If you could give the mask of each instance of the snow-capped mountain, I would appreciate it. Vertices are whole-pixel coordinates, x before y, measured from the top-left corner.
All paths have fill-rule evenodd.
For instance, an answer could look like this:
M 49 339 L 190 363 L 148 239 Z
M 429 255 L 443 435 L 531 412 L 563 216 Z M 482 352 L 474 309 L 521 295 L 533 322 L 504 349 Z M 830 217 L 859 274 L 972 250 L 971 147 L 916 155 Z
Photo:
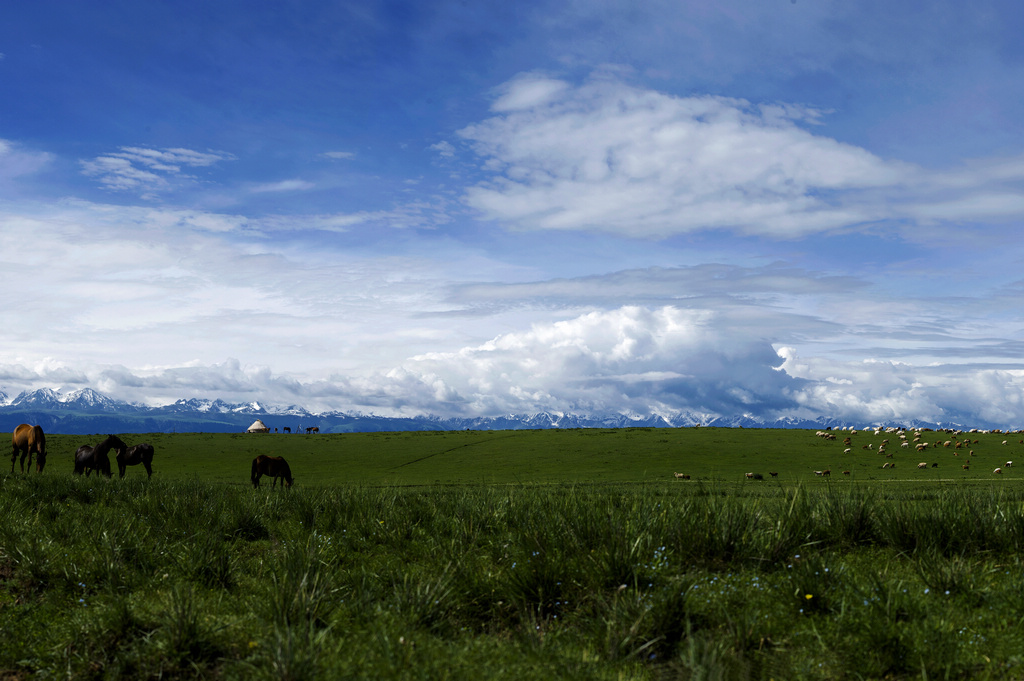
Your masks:
M 24 392 L 3 405 L 7 407 L 16 407 L 26 409 L 80 410 L 99 411 L 138 411 L 140 405 L 117 401 L 90 388 L 85 388 L 64 394 L 52 389 L 46 388 L 28 392 Z
M 443 417 L 434 415 L 400 418 L 332 411 L 313 413 L 298 405 L 281 406 L 265 405 L 258 402 L 231 403 L 218 399 L 181 399 L 169 405 L 152 407 L 115 400 L 94 390 L 87 388 L 63 394 L 58 390 L 44 389 L 22 393 L 12 399 L 0 392 L 0 430 L 12 430 L 18 423 L 38 423 L 48 431 L 73 434 L 106 432 L 127 433 L 160 432 L 243 432 L 257 417 L 273 430 L 298 432 L 315 425 L 322 432 L 364 432 L 414 430 L 498 430 L 562 428 L 691 427 L 698 425 L 724 427 L 817 428 L 867 424 L 849 424 L 830 418 L 809 419 L 789 418 L 766 420 L 746 415 L 721 416 L 707 413 L 682 412 L 667 414 L 582 414 L 547 412 L 481 417 Z M 904 425 L 943 427 L 954 424 L 927 424 L 916 422 Z

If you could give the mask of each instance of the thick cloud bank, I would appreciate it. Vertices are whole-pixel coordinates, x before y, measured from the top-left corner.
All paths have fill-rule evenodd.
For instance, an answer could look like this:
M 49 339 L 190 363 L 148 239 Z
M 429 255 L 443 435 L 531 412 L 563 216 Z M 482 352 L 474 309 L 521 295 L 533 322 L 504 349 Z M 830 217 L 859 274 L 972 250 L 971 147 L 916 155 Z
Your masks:
M 629 306 L 609 311 L 596 311 L 551 324 L 538 324 L 456 352 L 420 355 L 389 371 L 363 376 L 333 376 L 305 381 L 272 373 L 267 367 L 250 367 L 233 360 L 221 364 L 133 372 L 123 367 L 96 367 L 79 371 L 51 361 L 33 367 L 0 365 L 0 379 L 8 388 L 45 382 L 66 389 L 93 387 L 122 399 L 146 395 L 164 395 L 163 404 L 184 397 L 219 397 L 228 401 L 296 404 L 316 410 L 340 410 L 387 415 L 491 416 L 506 413 L 564 412 L 592 415 L 607 414 L 729 416 L 743 415 L 770 421 L 781 418 L 832 418 L 860 424 L 920 421 L 1011 427 L 1024 426 L 1024 367 L 963 365 L 914 366 L 884 361 L 838 362 L 821 358 L 800 358 L 791 347 L 775 347 L 766 339 L 739 340 L 730 317 L 707 311 Z

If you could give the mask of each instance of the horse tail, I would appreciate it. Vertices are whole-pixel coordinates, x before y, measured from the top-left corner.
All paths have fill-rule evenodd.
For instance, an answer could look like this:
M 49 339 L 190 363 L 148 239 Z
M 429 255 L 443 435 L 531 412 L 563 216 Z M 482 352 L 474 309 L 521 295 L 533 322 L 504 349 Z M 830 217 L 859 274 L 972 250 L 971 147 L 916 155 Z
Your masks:
M 251 472 L 251 480 L 254 487 L 258 487 L 258 457 L 253 459 L 252 463 Z

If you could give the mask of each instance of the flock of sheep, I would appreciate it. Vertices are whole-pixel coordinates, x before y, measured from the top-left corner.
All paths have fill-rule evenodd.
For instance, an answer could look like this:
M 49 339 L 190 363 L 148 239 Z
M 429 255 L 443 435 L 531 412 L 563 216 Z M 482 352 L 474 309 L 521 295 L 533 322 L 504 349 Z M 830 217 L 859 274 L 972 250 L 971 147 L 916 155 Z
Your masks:
M 959 456 L 966 450 L 966 458 L 960 467 L 964 470 L 969 470 L 972 456 L 976 453 L 970 447 L 979 443 L 979 439 L 972 439 L 972 435 L 1004 432 L 1000 430 L 987 430 L 971 429 L 967 431 L 952 429 L 945 429 L 938 431 L 926 428 L 908 430 L 901 428 L 889 427 L 884 429 L 880 428 L 867 429 L 875 436 L 883 434 L 897 436 L 900 449 L 909 449 L 912 445 L 917 452 L 925 452 L 930 449 L 938 448 L 953 449 L 953 456 Z M 845 446 L 844 455 L 852 454 L 852 437 L 859 432 L 854 428 L 840 429 L 840 434 L 846 435 L 842 441 Z M 888 459 L 894 459 L 893 452 L 888 449 L 890 441 L 887 437 L 877 447 L 877 453 Z M 816 436 L 829 440 L 836 440 L 837 436 L 833 431 L 816 431 Z M 939 462 L 921 462 L 917 464 L 917 469 L 938 468 Z M 992 473 L 1001 474 L 1004 468 L 1012 466 L 1013 461 L 1007 461 L 1000 467 L 996 467 Z M 895 468 L 895 461 L 886 461 L 881 467 L 885 469 Z M 876 450 L 874 443 L 868 443 L 861 446 L 865 450 Z M 1009 440 L 1003 440 L 1002 445 L 1009 445 Z M 930 433 L 934 434 L 936 439 L 931 439 Z M 1024 438 L 1019 443 L 1024 444 Z
M 815 432 L 816 436 L 833 442 L 843 435 L 844 455 L 853 455 L 853 439 L 859 432 L 870 433 L 874 436 L 895 436 L 901 449 L 909 449 L 912 445 L 917 453 L 940 447 L 953 450 L 953 456 L 959 456 L 965 452 L 966 457 L 960 467 L 965 471 L 970 469 L 970 458 L 976 453 L 970 447 L 979 443 L 979 439 L 973 439 L 971 435 L 986 434 L 1020 434 L 1024 431 L 985 430 L 973 429 L 967 430 L 945 429 L 937 431 L 928 428 L 912 429 L 892 427 L 877 427 L 864 429 L 860 431 L 853 427 L 844 427 L 834 431 L 830 428 Z M 876 447 L 874 443 L 863 444 L 862 449 L 876 451 L 887 459 L 894 459 L 894 452 L 889 449 L 890 439 L 886 437 Z M 921 462 L 917 464 L 917 469 L 938 468 L 939 462 Z M 1003 470 L 1012 466 L 1013 461 L 1008 461 L 993 470 L 993 474 L 1002 474 Z M 745 479 L 763 480 L 764 476 L 760 473 L 745 473 Z M 881 469 L 893 469 L 897 465 L 894 460 L 883 462 Z M 692 476 L 684 473 L 674 472 L 674 478 L 688 481 Z M 814 470 L 816 476 L 831 476 L 831 469 Z M 778 472 L 769 472 L 770 477 L 777 477 Z M 850 475 L 852 471 L 844 470 L 843 475 Z M 1002 445 L 1008 445 L 1010 440 L 1003 440 Z M 1024 438 L 1018 441 L 1024 445 Z M 932 439 L 932 434 L 938 438 Z

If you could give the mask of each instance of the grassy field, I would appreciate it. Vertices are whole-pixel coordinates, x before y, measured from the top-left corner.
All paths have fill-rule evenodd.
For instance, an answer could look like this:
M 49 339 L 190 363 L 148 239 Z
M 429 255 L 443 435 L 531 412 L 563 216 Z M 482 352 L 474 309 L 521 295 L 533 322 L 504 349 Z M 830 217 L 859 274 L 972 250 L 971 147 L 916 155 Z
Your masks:
M 260 454 L 286 457 L 300 485 L 325 486 L 344 484 L 397 485 L 555 483 L 641 483 L 671 480 L 674 472 L 690 474 L 692 482 L 742 482 L 746 472 L 779 473 L 776 483 L 814 483 L 814 470 L 832 469 L 833 478 L 872 482 L 984 485 L 1024 478 L 1024 456 L 1018 469 L 1003 466 L 1024 450 L 1020 434 L 963 434 L 960 440 L 972 439 L 967 448 L 930 447 L 924 452 L 899 447 L 898 436 L 861 431 L 851 437 L 851 446 L 844 445 L 842 430 L 832 442 L 815 436 L 813 431 L 778 429 L 765 430 L 712 428 L 642 429 L 604 429 L 367 433 L 319 435 L 251 434 L 133 434 L 122 437 L 129 445 L 147 441 L 155 446 L 154 475 L 167 480 L 199 479 L 221 483 L 248 484 L 251 459 Z M 48 435 L 48 471 L 71 472 L 74 452 L 80 444 L 95 444 L 104 437 Z M 922 442 L 954 441 L 954 435 L 924 431 Z M 878 446 L 888 438 L 892 460 L 878 454 Z M 140 466 L 129 470 L 131 476 L 145 475 Z M 897 463 L 895 469 L 881 469 L 888 460 Z M 1005 469 L 999 476 L 992 472 L 997 466 Z M 930 466 L 918 471 L 920 461 Z M 961 468 L 970 459 L 969 471 Z
M 251 679 L 773 679 L 1024 678 L 1024 490 L 1015 466 L 994 474 L 1023 444 L 1007 434 L 971 435 L 971 448 L 933 447 L 922 453 L 899 450 L 896 436 L 854 435 L 850 448 L 803 431 L 705 428 L 323 435 L 124 435 L 129 444 L 147 440 L 157 448 L 152 482 L 138 466 L 122 481 L 72 476 L 71 451 L 100 437 L 48 435 L 49 458 L 45 474 L 3 474 L 0 487 L 0 679 Z M 262 453 L 288 457 L 298 482 L 291 490 L 251 489 L 249 461 Z M 876 452 L 887 436 L 894 459 Z M 952 435 L 925 433 L 925 440 L 953 441 Z M 765 481 L 745 480 L 746 472 L 765 473 Z M 940 465 L 917 470 L 918 460 Z M 831 479 L 813 475 L 831 467 Z M 970 470 L 960 468 L 972 449 Z

